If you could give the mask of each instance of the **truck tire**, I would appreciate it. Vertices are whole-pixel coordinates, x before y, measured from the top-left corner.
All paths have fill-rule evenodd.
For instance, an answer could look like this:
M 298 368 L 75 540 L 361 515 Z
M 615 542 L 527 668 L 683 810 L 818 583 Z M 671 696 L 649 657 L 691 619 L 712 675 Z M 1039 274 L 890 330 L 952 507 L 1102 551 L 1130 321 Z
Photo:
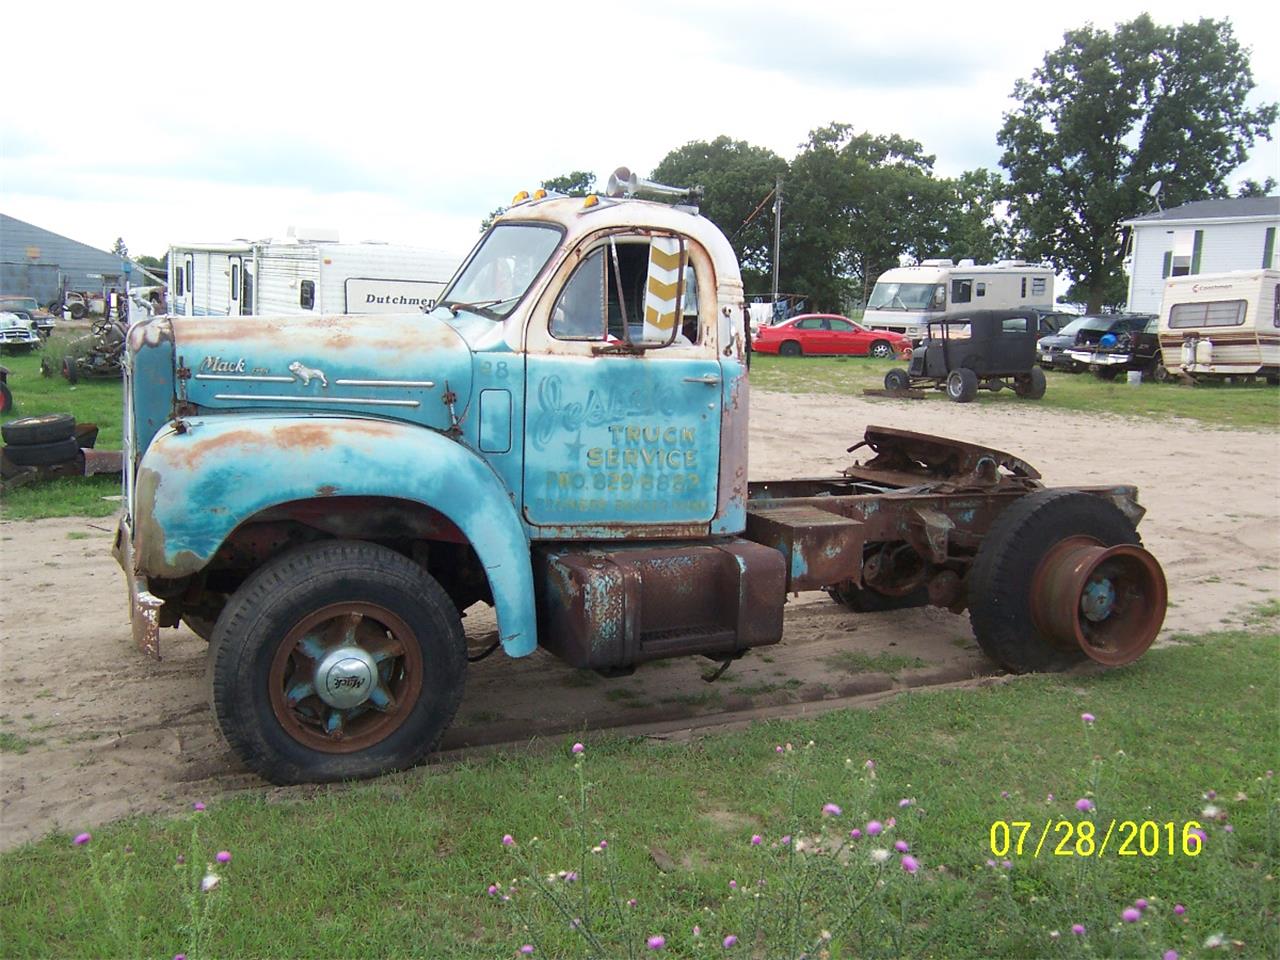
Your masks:
M 886 341 L 878 340 L 871 344 L 869 351 L 871 357 L 879 359 L 890 359 L 894 357 L 894 350 L 891 344 Z
M 889 391 L 903 391 L 909 389 L 910 385 L 910 378 L 908 372 L 899 368 L 896 368 L 887 372 L 884 378 L 884 388 Z
M 1025 375 L 1019 375 L 1015 380 L 1014 386 L 1015 392 L 1020 398 L 1029 399 L 1041 399 L 1045 395 L 1047 384 L 1044 372 L 1037 366 L 1033 366 L 1029 374 Z
M 15 466 L 24 467 L 55 466 L 76 460 L 80 454 L 80 449 L 75 439 L 66 439 L 51 443 L 39 444 L 5 445 L 4 450 L 5 456 Z
M 76 421 L 73 415 L 68 413 L 57 413 L 22 418 L 0 425 L 0 432 L 6 444 L 14 446 L 22 445 L 47 444 L 68 439 L 74 435 Z
M 962 367 L 951 372 L 946 380 L 946 391 L 949 398 L 955 402 L 964 403 L 970 402 L 976 398 L 978 390 L 978 379 L 974 371 L 966 367 Z
M 890 596 L 868 588 L 859 587 L 851 581 L 845 581 L 825 588 L 828 595 L 835 601 L 855 612 L 880 612 L 929 605 L 929 598 L 927 588 L 923 587 L 901 596 Z
M 72 319 L 78 320 L 83 319 L 87 312 L 86 306 L 82 303 L 76 302 L 72 302 L 67 309 Z
M 227 743 L 247 766 L 273 783 L 284 784 L 366 778 L 417 764 L 434 748 L 460 706 L 465 678 L 466 646 L 459 615 L 442 587 L 418 565 L 388 548 L 363 542 L 330 540 L 290 551 L 253 573 L 229 600 L 214 628 L 209 654 L 212 706 Z
M 779 355 L 786 357 L 797 357 L 801 356 L 803 352 L 800 344 L 795 341 L 784 341 L 779 348 Z
M 69 383 L 73 385 L 77 383 L 79 379 L 79 369 L 76 361 L 70 357 L 64 357 L 61 364 L 61 371 L 62 375 Z
M 1112 503 L 1092 495 L 1072 490 L 1042 490 L 1024 496 L 1000 514 L 981 543 L 968 579 L 967 590 L 971 624 L 978 644 L 989 658 L 1014 673 L 1062 670 L 1086 659 L 1083 649 L 1060 647 L 1038 631 L 1031 611 L 1031 592 L 1041 562 L 1053 546 L 1070 537 L 1089 537 L 1107 547 L 1122 544 L 1140 545 L 1141 541 L 1132 522 Z

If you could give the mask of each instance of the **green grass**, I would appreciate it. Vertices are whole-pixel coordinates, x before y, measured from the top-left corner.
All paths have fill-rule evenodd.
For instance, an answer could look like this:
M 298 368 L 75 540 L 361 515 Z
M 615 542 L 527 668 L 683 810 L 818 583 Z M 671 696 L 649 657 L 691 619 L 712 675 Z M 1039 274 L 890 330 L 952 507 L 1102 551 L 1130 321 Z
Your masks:
M 1106 383 L 1089 374 L 1047 373 L 1047 394 L 1039 401 L 1022 400 L 1007 389 L 996 393 L 981 390 L 974 404 L 986 407 L 1027 404 L 1039 408 L 1156 419 L 1187 418 L 1215 427 L 1280 429 L 1280 389 L 1259 382 L 1254 384 L 1228 384 L 1210 383 L 1189 387 L 1177 383 L 1129 385 L 1121 380 Z M 903 363 L 859 358 L 804 357 L 795 359 L 755 354 L 752 359 L 751 380 L 753 388 L 793 393 L 861 395 L 865 388 L 882 389 L 884 373 Z M 929 391 L 926 399 L 911 402 L 943 405 L 951 403 L 942 391 Z
M 520 749 L 447 767 L 427 768 L 348 788 L 319 789 L 290 800 L 261 791 L 212 803 L 200 826 L 205 850 L 230 849 L 207 953 L 212 956 L 508 957 L 531 938 L 516 913 L 484 892 L 523 873 L 499 839 L 510 832 L 541 871 L 599 869 L 585 849 L 607 836 L 621 898 L 635 897 L 633 934 L 665 933 L 670 957 L 722 955 L 719 949 L 697 952 L 689 931 L 696 922 L 714 939 L 742 930 L 742 898 L 728 898 L 729 880 L 751 881 L 767 845 L 753 851 L 747 838 L 818 831 L 823 802 L 843 804 L 839 829 L 892 816 L 924 868 L 906 884 L 897 869 L 865 926 L 832 948 L 832 956 L 1006 957 L 1199 955 L 1204 938 L 1220 932 L 1243 944 L 1234 956 L 1277 956 L 1278 812 L 1276 782 L 1263 772 L 1279 769 L 1280 638 L 1273 619 L 1265 632 L 1224 632 L 1153 651 L 1128 668 L 1092 675 L 1030 677 L 979 689 L 909 693 L 870 711 L 841 711 L 677 743 L 586 736 L 591 824 L 579 836 L 564 799 L 577 793 L 566 740 L 549 752 Z M 187 913 L 171 865 L 189 847 L 193 814 L 174 819 L 146 818 L 95 829 L 91 849 L 74 848 L 63 833 L 0 857 L 0 937 L 6 957 L 171 956 L 189 946 L 181 931 Z M 1087 858 L 1014 856 L 1011 870 L 987 867 L 992 821 L 1080 821 L 1073 802 L 1091 792 L 1098 820 L 1206 821 L 1204 793 L 1212 788 L 1235 833 L 1213 823 L 1203 855 Z M 541 956 L 584 956 L 567 923 L 525 892 L 515 902 L 533 922 Z M 109 893 L 127 927 L 122 946 L 88 870 L 90 852 L 129 876 Z M 876 760 L 875 789 L 864 802 L 855 785 L 866 757 Z M 1152 903 L 1142 924 L 1123 925 L 1120 912 L 1140 896 Z M 1089 929 L 1083 942 L 1068 933 L 1077 921 Z M 812 890 L 805 903 L 823 904 L 828 891 Z M 780 758 L 773 747 L 786 741 L 798 747 Z M 1081 724 L 1082 710 L 1097 716 L 1093 729 Z M 1184 919 L 1172 916 L 1174 903 L 1188 906 Z
M 45 378 L 40 373 L 40 351 L 27 354 L 5 354 L 1 362 L 11 370 L 8 381 L 15 398 L 15 408 L 4 420 L 50 413 L 71 412 L 78 421 L 98 423 L 99 433 L 95 446 L 102 449 L 119 449 L 122 443 L 122 385 L 119 380 L 83 381 L 73 386 L 61 377 Z M 100 475 L 87 478 L 77 477 L 38 482 L 14 489 L 0 499 L 0 517 L 11 520 L 77 516 L 107 516 L 119 510 L 119 503 L 101 499 L 121 493 L 119 477 Z M 56 339 L 46 349 L 56 354 L 60 348 Z
M 8 732 L 0 732 L 0 752 L 24 754 L 32 747 L 40 745 L 45 741 L 41 740 L 25 738 Z
M 870 672 L 881 672 L 889 674 L 895 674 L 903 670 L 924 667 L 926 663 L 919 658 L 882 653 L 873 656 L 855 651 L 841 651 L 821 660 L 824 664 L 834 670 L 851 674 Z

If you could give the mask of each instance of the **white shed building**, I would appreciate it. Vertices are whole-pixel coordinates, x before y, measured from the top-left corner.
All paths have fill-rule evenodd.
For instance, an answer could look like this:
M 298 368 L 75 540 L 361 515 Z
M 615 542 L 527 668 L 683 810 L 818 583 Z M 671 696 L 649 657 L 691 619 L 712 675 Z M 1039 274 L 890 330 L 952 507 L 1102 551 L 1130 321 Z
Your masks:
M 1252 197 L 1195 201 L 1178 207 L 1125 221 L 1122 226 L 1132 229 L 1129 261 L 1128 311 L 1142 313 L 1159 313 L 1166 277 L 1277 267 L 1277 233 L 1280 226 L 1280 197 Z

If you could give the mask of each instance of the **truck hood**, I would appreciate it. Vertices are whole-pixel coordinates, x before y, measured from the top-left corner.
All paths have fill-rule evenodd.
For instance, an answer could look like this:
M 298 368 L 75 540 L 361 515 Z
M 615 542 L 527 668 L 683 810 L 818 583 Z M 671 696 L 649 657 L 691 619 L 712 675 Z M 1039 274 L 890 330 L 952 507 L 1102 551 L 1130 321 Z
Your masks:
M 463 334 L 441 316 L 405 315 L 290 317 L 171 317 L 175 362 L 185 380 L 186 400 L 212 412 L 239 409 L 283 409 L 389 417 L 447 430 L 464 411 L 472 388 L 472 350 Z

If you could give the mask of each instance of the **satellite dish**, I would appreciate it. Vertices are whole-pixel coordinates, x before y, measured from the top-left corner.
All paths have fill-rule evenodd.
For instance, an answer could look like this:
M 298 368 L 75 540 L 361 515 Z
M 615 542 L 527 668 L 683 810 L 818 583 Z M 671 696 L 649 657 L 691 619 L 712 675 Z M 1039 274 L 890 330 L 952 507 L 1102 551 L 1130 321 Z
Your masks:
M 1150 187 L 1146 188 L 1146 192 L 1154 199 L 1158 196 L 1163 186 L 1162 180 L 1157 180 Z

